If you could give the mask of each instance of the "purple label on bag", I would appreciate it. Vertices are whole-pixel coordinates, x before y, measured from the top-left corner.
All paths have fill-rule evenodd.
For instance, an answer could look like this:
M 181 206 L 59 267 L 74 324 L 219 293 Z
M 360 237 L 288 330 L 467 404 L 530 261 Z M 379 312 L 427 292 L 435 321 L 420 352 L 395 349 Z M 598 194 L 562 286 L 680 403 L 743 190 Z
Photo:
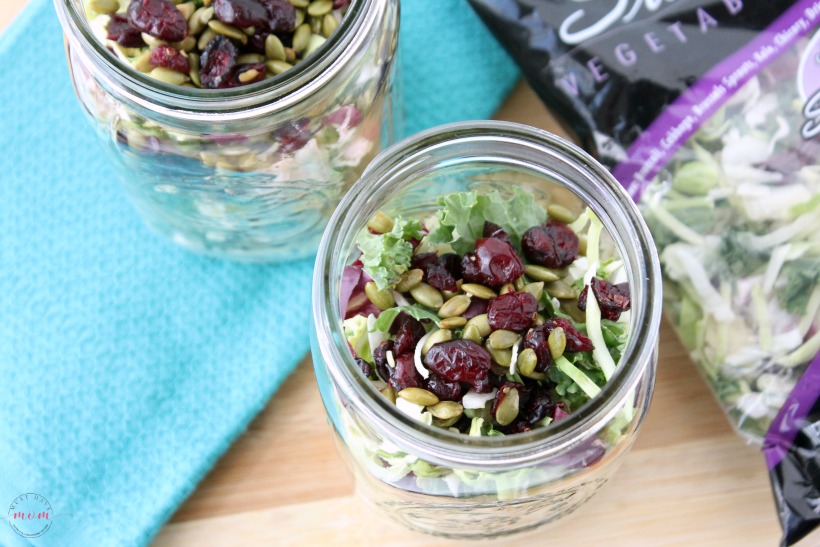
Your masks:
M 820 353 L 818 353 L 805 371 L 802 376 L 775 418 L 764 439 L 763 449 L 769 471 L 779 464 L 787 454 L 808 413 L 820 397 Z
M 614 176 L 623 185 L 634 200 L 638 201 L 644 190 L 682 144 L 742 86 L 796 42 L 815 28 L 820 18 L 820 0 L 805 0 L 796 3 L 755 39 L 715 66 L 664 110 L 628 149 L 626 159 L 617 165 L 613 171 Z M 811 65 L 805 77 L 811 79 L 817 66 Z M 818 99 L 818 114 L 820 117 L 820 99 Z

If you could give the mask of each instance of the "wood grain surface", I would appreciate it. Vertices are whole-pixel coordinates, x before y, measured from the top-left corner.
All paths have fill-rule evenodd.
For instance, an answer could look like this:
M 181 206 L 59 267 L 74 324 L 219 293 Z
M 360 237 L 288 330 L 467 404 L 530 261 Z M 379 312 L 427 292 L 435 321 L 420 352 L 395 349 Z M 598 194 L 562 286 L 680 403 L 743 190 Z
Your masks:
M 643 546 L 775 546 L 780 534 L 763 457 L 757 447 L 749 446 L 734 433 L 666 321 L 661 331 L 660 358 L 655 395 L 647 418 L 633 448 L 614 478 L 586 505 L 569 518 L 552 527 L 496 542 L 483 542 L 478 545 Z M 354 494 L 353 479 L 336 452 L 307 356 L 262 412 L 161 531 L 153 544 L 157 547 L 192 546 L 288 545 L 309 546 L 342 545 L 418 546 L 459 544 L 410 532 L 366 508 Z M 495 117 L 520 122 L 561 133 L 554 119 L 526 84 L 519 84 Z M 24 0 L 0 1 L 0 31 L 4 28 L 24 4 Z

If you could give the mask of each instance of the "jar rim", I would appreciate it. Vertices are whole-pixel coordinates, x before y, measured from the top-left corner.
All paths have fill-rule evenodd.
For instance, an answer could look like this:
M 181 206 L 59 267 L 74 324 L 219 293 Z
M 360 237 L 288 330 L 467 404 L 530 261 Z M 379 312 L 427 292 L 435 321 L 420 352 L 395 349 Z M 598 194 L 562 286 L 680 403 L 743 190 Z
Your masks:
M 149 111 L 185 121 L 219 123 L 271 115 L 291 107 L 327 83 L 362 50 L 369 29 L 379 20 L 377 0 L 352 0 L 347 13 L 334 33 L 308 58 L 282 74 L 253 84 L 226 89 L 192 89 L 162 82 L 133 69 L 111 52 L 95 36 L 84 13 L 77 10 L 78 4 L 82 5 L 82 0 L 53 0 L 69 46 L 79 46 L 79 51 L 90 60 L 96 76 L 122 96 Z
M 629 394 L 634 392 L 655 355 L 661 316 L 661 281 L 659 263 L 652 237 L 635 204 L 610 173 L 588 154 L 575 145 L 546 131 L 515 123 L 498 121 L 470 121 L 439 126 L 398 142 L 379 154 L 340 202 L 325 231 L 318 252 L 314 271 L 312 310 L 321 358 L 345 397 L 365 415 L 381 425 L 380 430 L 388 440 L 399 446 L 412 446 L 412 453 L 432 461 L 442 461 L 453 467 L 497 469 L 528 465 L 561 452 L 577 443 L 580 436 L 609 421 Z M 377 393 L 371 382 L 360 373 L 343 335 L 338 285 L 350 248 L 352 225 L 367 223 L 362 212 L 368 205 L 375 210 L 388 191 L 393 177 L 405 176 L 397 185 L 410 183 L 416 173 L 430 167 L 431 152 L 461 143 L 500 141 L 559 159 L 568 167 L 595 180 L 617 206 L 617 215 L 605 209 L 596 195 L 586 195 L 582 198 L 604 223 L 622 255 L 632 247 L 639 260 L 628 261 L 630 288 L 641 292 L 633 295 L 630 336 L 615 374 L 603 387 L 600 394 L 566 418 L 547 427 L 503 437 L 470 437 L 427 426 L 403 414 Z

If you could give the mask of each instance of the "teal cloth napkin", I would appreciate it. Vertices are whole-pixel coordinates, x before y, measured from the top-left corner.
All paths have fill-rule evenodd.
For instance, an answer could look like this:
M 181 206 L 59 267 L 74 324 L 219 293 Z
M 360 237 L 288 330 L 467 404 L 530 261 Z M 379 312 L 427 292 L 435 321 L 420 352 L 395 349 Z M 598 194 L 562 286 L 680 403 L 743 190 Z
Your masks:
M 50 528 L 39 538 L 27 539 L 15 532 L 7 521 L 0 521 L 0 546 L 37 546 L 145 545 L 263 406 L 308 350 L 309 290 L 312 260 L 274 266 L 227 263 L 190 254 L 149 234 L 127 201 L 74 95 L 68 77 L 59 24 L 49 0 L 34 0 L 0 39 L 0 520 L 19 496 L 27 494 L 14 508 L 50 511 Z M 517 71 L 463 0 L 404 0 L 402 7 L 402 73 L 407 131 L 416 131 L 443 122 L 490 116 L 517 79 Z

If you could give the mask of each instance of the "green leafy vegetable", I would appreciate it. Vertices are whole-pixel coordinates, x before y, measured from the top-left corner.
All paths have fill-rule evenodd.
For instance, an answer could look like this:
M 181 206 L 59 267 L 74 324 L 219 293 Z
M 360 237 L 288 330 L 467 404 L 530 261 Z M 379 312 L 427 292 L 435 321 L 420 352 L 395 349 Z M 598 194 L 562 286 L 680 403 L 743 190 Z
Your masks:
M 362 253 L 361 259 L 364 271 L 369 275 L 380 289 L 391 287 L 398 281 L 400 275 L 409 269 L 412 257 L 413 247 L 409 240 L 421 238 L 423 234 L 421 224 L 416 220 L 397 217 L 394 222 L 394 226 L 391 231 L 383 234 L 374 234 L 364 231 L 356 241 Z
M 786 278 L 786 283 L 777 293 L 778 299 L 782 308 L 791 313 L 802 315 L 806 313 L 807 305 L 812 292 L 820 280 L 820 258 L 805 258 L 793 261 L 784 266 L 780 276 Z
M 367 318 L 361 315 L 357 315 L 348 319 L 344 320 L 343 325 L 344 334 L 348 342 L 357 356 L 369 362 L 373 361 L 371 350 L 369 344 L 367 324 Z
M 519 188 L 515 188 L 513 196 L 506 201 L 497 190 L 486 194 L 480 194 L 475 191 L 450 194 L 440 197 L 438 201 L 442 208 L 437 214 L 438 226 L 428 236 L 428 242 L 435 244 L 449 243 L 457 253 L 462 255 L 474 249 L 475 241 L 483 236 L 484 223 L 488 221 L 498 225 L 507 232 L 513 242 L 520 242 L 521 237 L 526 230 L 533 226 L 544 224 L 546 220 L 546 214 L 543 208 L 534 200 L 533 196 Z
M 436 314 L 430 312 L 418 305 L 411 305 L 409 306 L 399 306 L 391 308 L 380 313 L 372 329 L 384 332 L 388 332 L 395 318 L 403 311 L 418 320 L 428 319 L 432 321 L 438 326 L 441 318 Z

